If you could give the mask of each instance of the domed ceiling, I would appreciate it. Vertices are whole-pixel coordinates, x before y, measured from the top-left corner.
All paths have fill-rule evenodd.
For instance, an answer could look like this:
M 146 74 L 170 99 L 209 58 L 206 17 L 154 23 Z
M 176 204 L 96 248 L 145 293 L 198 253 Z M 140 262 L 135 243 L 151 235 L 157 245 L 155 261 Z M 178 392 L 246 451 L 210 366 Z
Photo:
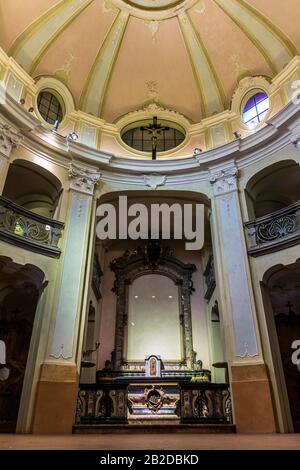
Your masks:
M 300 48 L 300 0 L 91 0 L 0 0 L 0 46 L 11 56 L 33 77 L 54 76 L 65 83 L 73 95 L 76 108 L 113 123 L 126 113 L 139 109 L 149 102 L 154 102 L 184 115 L 192 122 L 198 122 L 202 119 L 229 108 L 232 96 L 240 79 L 250 75 L 263 75 L 272 78 L 288 64 Z

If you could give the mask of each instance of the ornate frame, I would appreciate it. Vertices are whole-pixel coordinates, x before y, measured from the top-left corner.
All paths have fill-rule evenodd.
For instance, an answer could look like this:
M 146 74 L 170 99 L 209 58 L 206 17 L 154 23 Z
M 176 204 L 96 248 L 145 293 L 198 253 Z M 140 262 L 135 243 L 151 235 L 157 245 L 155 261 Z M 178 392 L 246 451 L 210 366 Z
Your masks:
M 115 370 L 119 370 L 131 368 L 140 370 L 144 367 L 144 363 L 129 363 L 124 356 L 124 348 L 127 331 L 128 311 L 128 286 L 138 277 L 148 274 L 158 274 L 166 276 L 172 279 L 179 288 L 180 310 L 180 321 L 182 341 L 182 360 L 171 364 L 167 361 L 163 363 L 168 368 L 189 370 L 193 370 L 193 350 L 190 295 L 194 291 L 192 279 L 192 273 L 196 271 L 196 266 L 193 264 L 185 264 L 173 256 L 173 252 L 168 248 L 164 248 L 156 242 L 151 242 L 133 251 L 127 250 L 122 257 L 113 260 L 110 266 L 116 277 L 113 289 L 117 297 L 116 325 L 115 336 L 115 348 L 113 356 L 113 366 Z

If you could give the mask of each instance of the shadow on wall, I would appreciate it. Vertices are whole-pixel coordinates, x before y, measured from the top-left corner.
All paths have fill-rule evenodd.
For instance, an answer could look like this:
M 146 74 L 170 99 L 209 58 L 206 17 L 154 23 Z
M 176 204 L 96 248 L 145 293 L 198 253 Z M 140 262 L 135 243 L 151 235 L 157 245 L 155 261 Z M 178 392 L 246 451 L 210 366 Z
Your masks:
M 0 432 L 15 432 L 24 377 L 38 299 L 46 285 L 44 281 L 44 274 L 38 267 L 31 265 L 20 265 L 13 262 L 10 258 L 4 257 L 0 257 Z
M 250 179 L 245 189 L 249 220 L 267 215 L 284 208 L 300 200 L 300 166 L 294 160 L 284 160 L 269 166 L 259 172 Z
M 271 342 L 273 359 L 276 371 L 276 375 L 283 399 L 282 402 L 286 404 L 285 411 L 287 422 L 292 421 L 291 431 L 293 427 L 294 432 L 300 432 L 300 373 L 299 366 L 293 362 L 292 357 L 294 350 L 292 346 L 295 340 L 300 341 L 300 259 L 295 263 L 287 266 L 281 265 L 274 266 L 265 273 L 262 285 L 264 296 L 266 314 Z
M 23 160 L 16 160 L 10 165 L 5 185 L 2 195 L 6 198 L 24 208 L 43 216 L 50 218 L 55 218 L 55 214 L 57 210 L 62 189 L 62 185 L 56 176 L 42 167 L 31 162 Z

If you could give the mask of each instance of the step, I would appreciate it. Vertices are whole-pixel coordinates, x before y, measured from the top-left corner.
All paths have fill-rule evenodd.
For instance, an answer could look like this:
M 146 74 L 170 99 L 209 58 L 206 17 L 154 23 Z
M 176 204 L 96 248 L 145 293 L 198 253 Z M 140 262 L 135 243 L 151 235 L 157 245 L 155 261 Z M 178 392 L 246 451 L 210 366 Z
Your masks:
M 236 426 L 229 424 L 149 424 L 145 425 L 137 424 L 126 424 L 122 425 L 118 424 L 97 424 L 95 425 L 75 425 L 73 428 L 73 434 L 109 434 L 113 433 L 134 434 L 155 433 L 159 434 L 178 433 L 210 434 L 215 433 L 236 433 Z

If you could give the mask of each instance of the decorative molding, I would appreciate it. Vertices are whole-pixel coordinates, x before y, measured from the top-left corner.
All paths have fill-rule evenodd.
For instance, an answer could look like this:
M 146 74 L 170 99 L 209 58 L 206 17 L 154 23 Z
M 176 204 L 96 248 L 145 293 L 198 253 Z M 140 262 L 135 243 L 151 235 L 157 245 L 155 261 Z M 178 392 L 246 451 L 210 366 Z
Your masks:
M 171 0 L 170 1 L 164 0 L 151 0 L 147 1 L 135 0 L 127 1 L 129 0 L 105 0 L 106 6 L 108 9 L 111 4 L 116 8 L 129 14 L 134 17 L 147 21 L 161 21 L 170 18 L 176 17 L 180 11 L 184 11 L 188 10 L 196 4 L 200 0 L 177 0 L 179 1 Z
M 266 77 L 262 76 L 248 76 L 242 79 L 241 79 L 234 93 L 232 98 L 231 109 L 236 115 L 240 116 L 242 107 L 251 96 L 255 90 L 261 90 L 270 95 L 271 83 Z M 241 122 L 242 125 L 248 130 L 250 129 Z M 243 74 L 245 71 L 243 69 Z
M 145 185 L 155 190 L 160 186 L 164 186 L 166 182 L 167 178 L 166 176 L 157 175 L 153 174 L 149 174 L 151 175 L 144 175 L 144 179 Z
M 58 354 L 51 353 L 50 356 L 56 359 L 66 359 L 64 360 L 70 359 L 72 358 L 72 354 L 64 354 L 64 344 L 61 344 L 60 349 L 60 353 Z
M 192 381 L 190 382 L 185 382 L 181 384 L 181 423 L 216 423 L 230 425 L 232 422 L 232 406 L 229 386 L 226 384 L 204 383 Z
M 93 195 L 95 185 L 97 184 L 102 174 L 97 170 L 86 167 L 76 164 L 72 162 L 69 168 L 69 176 L 71 180 L 70 183 L 70 189 L 72 189 L 83 193 Z
M 300 201 L 267 215 L 245 223 L 244 225 L 248 236 L 249 254 L 252 256 L 260 256 L 281 250 L 300 243 Z
M 48 256 L 58 258 L 61 253 L 58 244 L 64 227 L 64 223 L 50 219 L 27 210 L 20 206 L 3 197 L 0 197 L 0 238 L 6 242 L 26 249 L 38 253 Z
M 152 43 L 155 44 L 156 42 L 156 35 L 158 31 L 160 22 L 156 20 L 144 20 L 145 25 L 149 27 L 148 28 L 150 31 L 152 38 Z
M 247 77 L 252 79 L 250 70 L 242 63 L 240 63 L 238 54 L 232 54 L 229 58 L 229 63 L 232 64 L 235 70 L 236 77 L 238 82 L 239 82 L 240 84 L 242 79 Z M 235 92 L 236 93 L 237 89 Z
M 297 53 L 296 49 L 286 35 L 276 27 L 274 23 L 269 20 L 266 16 L 261 14 L 257 9 L 251 6 L 244 0 L 213 0 L 239 27 L 265 58 L 271 69 L 274 74 L 280 72 L 290 61 Z
M 59 2 L 40 16 L 23 31 L 17 38 L 9 49 L 9 56 L 13 56 L 16 61 L 30 74 L 34 72 L 50 46 L 56 39 L 92 2 L 92 0 L 70 0 L 63 2 Z
M 53 130 L 53 124 L 48 123 L 44 120 L 39 111 L 38 106 L 38 97 L 41 92 L 45 90 L 51 90 L 55 94 L 62 106 L 63 112 L 63 118 L 60 124 L 60 128 L 64 127 L 69 116 L 75 111 L 75 107 L 74 102 L 72 95 L 66 85 L 66 84 L 61 81 L 57 75 L 56 70 L 55 75 L 57 76 L 48 76 L 39 78 L 36 83 L 36 92 L 34 101 L 34 105 L 35 113 L 39 120 L 43 122 L 43 126 L 49 129 Z
M 214 194 L 215 196 L 222 195 L 238 190 L 237 183 L 237 179 L 238 171 L 236 167 L 231 168 L 222 170 L 214 171 L 213 170 L 209 172 L 209 180 L 213 187 Z
M 188 14 L 181 10 L 178 16 L 178 21 L 191 61 L 195 76 L 198 89 L 199 97 L 202 109 L 202 117 L 208 117 L 225 110 L 226 104 L 226 100 L 222 86 L 211 61 L 208 53 L 203 43 Z
M 66 84 L 68 84 L 70 76 L 72 65 L 74 61 L 78 59 L 79 58 L 75 57 L 72 53 L 69 53 L 69 57 L 67 58 L 62 66 L 56 70 L 55 70 L 54 74 L 58 79 L 62 81 Z
M 159 100 L 153 97 L 144 102 L 141 108 L 135 110 L 128 113 L 120 118 L 116 123 L 117 128 L 118 132 L 119 132 L 127 126 L 132 123 L 145 119 L 153 118 L 153 115 L 156 115 L 160 119 L 168 120 L 183 127 L 187 133 L 191 127 L 189 120 L 183 115 L 177 111 L 166 108 Z M 153 90 L 153 95 L 155 93 Z
M 106 91 L 111 75 L 120 46 L 127 24 L 130 15 L 123 9 L 118 14 L 114 20 L 104 41 L 101 45 L 96 58 L 93 63 L 92 67 L 85 84 L 80 100 L 80 107 L 86 112 L 101 117 L 102 110 Z
M 0 153 L 4 155 L 5 157 L 9 157 L 11 152 L 13 148 L 19 146 L 23 139 L 23 135 L 15 128 L 9 124 L 4 121 L 0 119 Z
M 128 363 L 124 354 L 124 343 L 127 329 L 128 309 L 128 286 L 138 277 L 149 274 L 157 274 L 169 277 L 179 287 L 179 301 L 182 341 L 183 346 L 182 355 L 182 359 L 175 364 L 182 370 L 188 369 L 192 371 L 193 365 L 193 343 L 191 325 L 191 295 L 194 290 L 193 286 L 192 275 L 196 270 L 195 264 L 186 264 L 175 258 L 172 251 L 167 247 L 163 247 L 157 243 L 151 242 L 132 251 L 127 250 L 122 256 L 112 261 L 110 265 L 111 270 L 116 274 L 113 290 L 117 297 L 117 305 L 114 362 L 114 369 L 117 370 L 128 367 Z

